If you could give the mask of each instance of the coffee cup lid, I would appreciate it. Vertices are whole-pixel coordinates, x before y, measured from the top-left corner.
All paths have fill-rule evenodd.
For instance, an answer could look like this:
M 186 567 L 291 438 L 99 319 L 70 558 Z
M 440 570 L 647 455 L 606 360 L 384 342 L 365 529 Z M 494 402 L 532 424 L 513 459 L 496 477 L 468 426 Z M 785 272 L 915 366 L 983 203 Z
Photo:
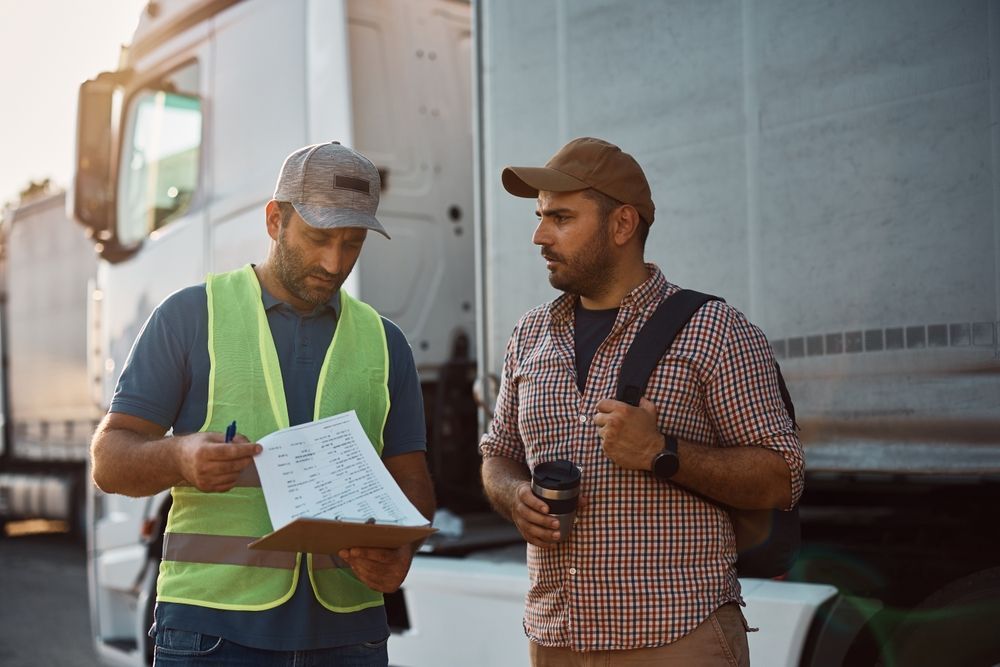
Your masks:
M 534 484 L 542 488 L 554 490 L 565 490 L 577 487 L 580 482 L 580 471 L 570 460 L 559 459 L 538 464 L 533 471 L 532 479 Z

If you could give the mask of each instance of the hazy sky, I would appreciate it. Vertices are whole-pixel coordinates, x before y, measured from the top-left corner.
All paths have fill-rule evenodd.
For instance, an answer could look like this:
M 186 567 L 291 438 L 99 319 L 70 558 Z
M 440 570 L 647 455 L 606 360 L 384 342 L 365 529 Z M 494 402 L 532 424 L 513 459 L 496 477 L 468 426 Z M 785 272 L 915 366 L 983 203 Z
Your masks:
M 146 0 L 0 0 L 0 205 L 17 198 L 17 193 L 31 181 L 50 177 L 59 187 L 70 188 L 74 156 L 76 98 L 79 84 L 100 72 L 116 68 L 121 44 L 129 42 Z

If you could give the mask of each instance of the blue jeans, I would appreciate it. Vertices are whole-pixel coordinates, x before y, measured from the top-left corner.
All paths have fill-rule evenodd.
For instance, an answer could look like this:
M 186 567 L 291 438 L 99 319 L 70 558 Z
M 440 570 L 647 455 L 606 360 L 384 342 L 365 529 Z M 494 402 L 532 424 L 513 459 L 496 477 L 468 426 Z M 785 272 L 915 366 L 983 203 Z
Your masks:
M 194 632 L 166 628 L 157 631 L 155 642 L 154 667 L 196 667 L 209 666 L 232 667 L 386 667 L 388 663 L 387 644 L 388 638 L 379 642 L 371 642 L 325 649 L 297 651 L 275 651 L 246 647 L 218 637 Z

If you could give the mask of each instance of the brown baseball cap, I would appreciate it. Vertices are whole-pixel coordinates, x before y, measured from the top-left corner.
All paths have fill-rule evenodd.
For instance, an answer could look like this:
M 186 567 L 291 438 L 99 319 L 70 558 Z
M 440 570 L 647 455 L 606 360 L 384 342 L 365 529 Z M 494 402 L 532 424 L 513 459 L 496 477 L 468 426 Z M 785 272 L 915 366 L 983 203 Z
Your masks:
M 655 207 L 651 197 L 651 191 L 643 170 L 632 156 L 613 144 L 597 138 L 581 137 L 571 141 L 564 146 L 542 167 L 505 167 L 502 173 L 502 184 L 508 192 L 518 197 L 535 198 L 540 190 L 556 192 L 569 192 L 592 188 L 623 203 L 632 205 L 648 225 L 653 223 Z

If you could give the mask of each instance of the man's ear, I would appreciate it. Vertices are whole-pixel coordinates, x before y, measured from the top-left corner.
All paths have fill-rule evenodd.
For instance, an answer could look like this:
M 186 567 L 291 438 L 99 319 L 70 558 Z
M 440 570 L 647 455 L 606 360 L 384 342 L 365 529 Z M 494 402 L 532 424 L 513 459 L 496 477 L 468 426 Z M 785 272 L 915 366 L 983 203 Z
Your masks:
M 267 203 L 265 211 L 267 230 L 269 235 L 273 240 L 277 241 L 281 225 L 282 213 L 278 202 L 272 199 Z
M 637 236 L 639 227 L 640 218 L 637 211 L 632 205 L 624 204 L 613 211 L 612 215 L 613 233 L 613 238 L 616 245 L 620 246 L 624 246 L 633 238 Z

